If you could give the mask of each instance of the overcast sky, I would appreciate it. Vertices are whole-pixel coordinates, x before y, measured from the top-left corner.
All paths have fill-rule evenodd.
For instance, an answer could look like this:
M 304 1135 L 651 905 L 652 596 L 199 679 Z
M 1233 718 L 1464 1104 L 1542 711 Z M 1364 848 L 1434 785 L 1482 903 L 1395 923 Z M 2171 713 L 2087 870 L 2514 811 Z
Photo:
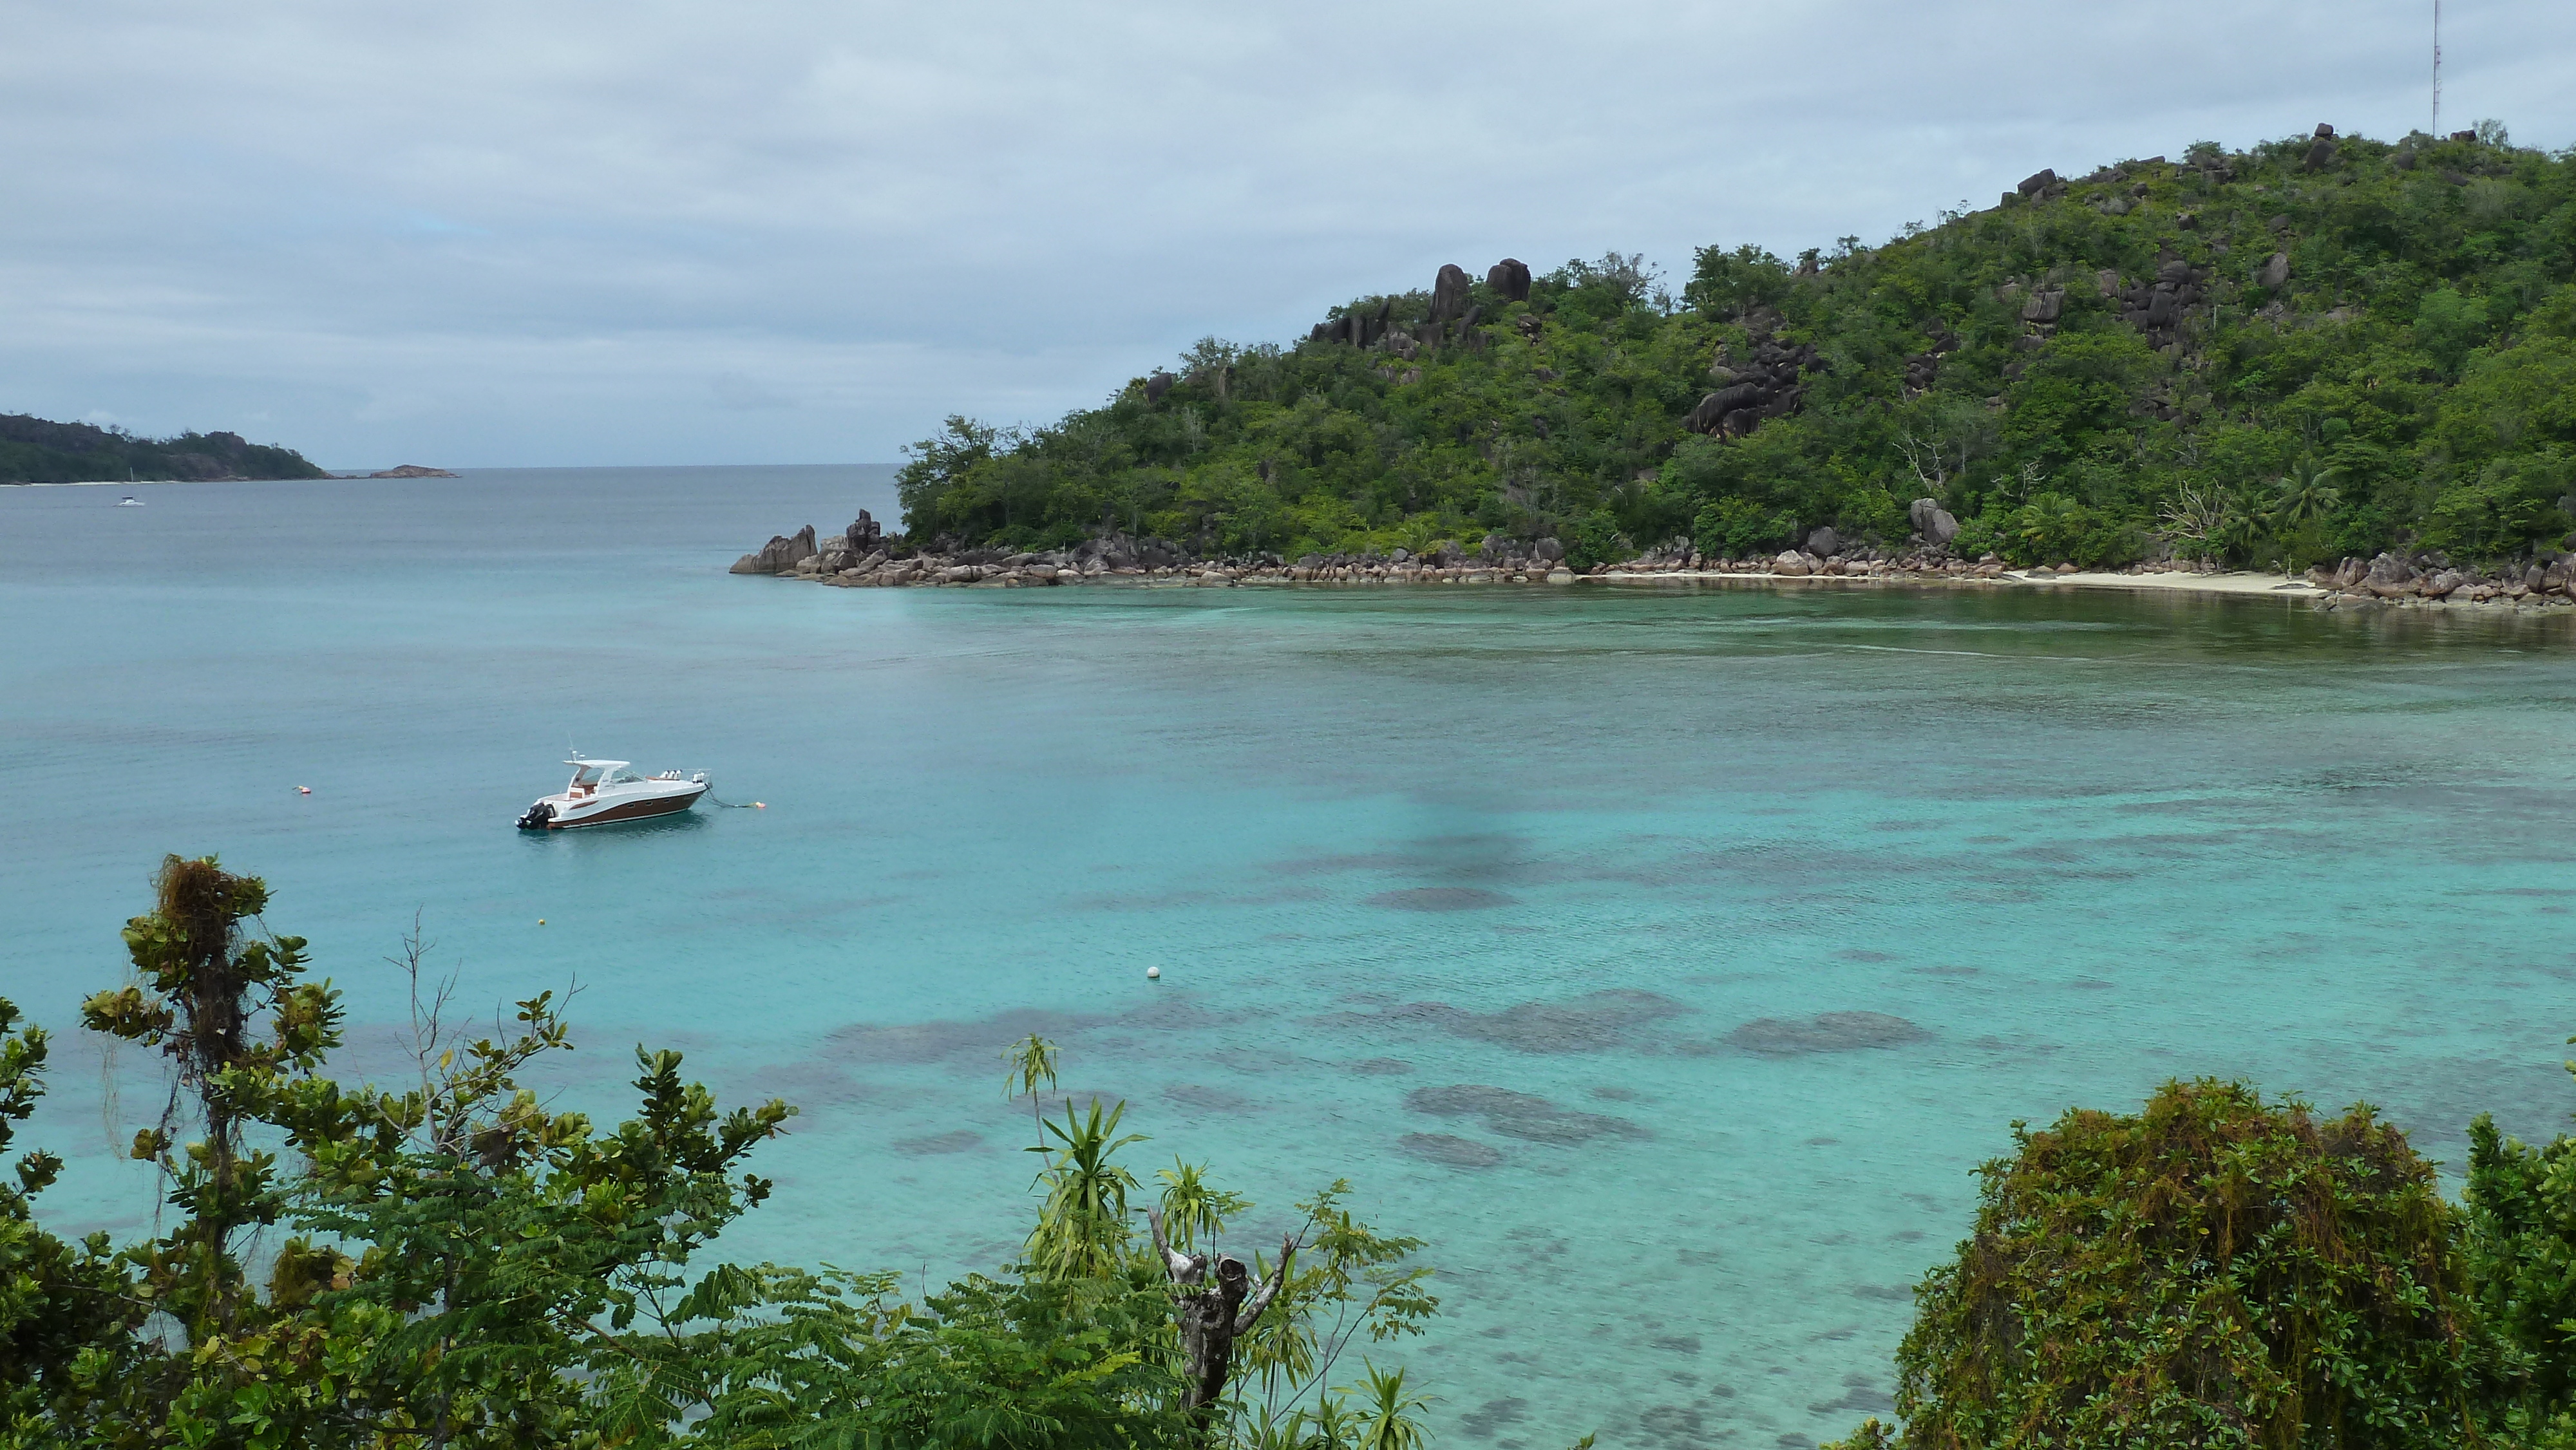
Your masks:
M 2317 122 L 2384 137 L 2427 124 L 2430 3 L 1773 3 L 1180 5 L 1156 3 L 652 3 L 0 0 L 0 411 L 118 423 L 143 433 L 222 428 L 297 447 L 327 466 L 889 461 L 953 410 L 1001 422 L 1047 420 L 1100 399 L 1202 336 L 1285 341 L 1353 294 L 1427 285 L 1438 266 L 1635 251 L 1684 276 L 1695 245 L 1754 241 L 1786 254 L 1850 233 L 1874 241 L 1963 200 L 1982 207 L 2028 172 L 2304 133 Z M 2444 130 L 2496 116 L 2527 146 L 2576 143 L 2576 5 L 2567 0 L 2451 0 L 2444 8 Z

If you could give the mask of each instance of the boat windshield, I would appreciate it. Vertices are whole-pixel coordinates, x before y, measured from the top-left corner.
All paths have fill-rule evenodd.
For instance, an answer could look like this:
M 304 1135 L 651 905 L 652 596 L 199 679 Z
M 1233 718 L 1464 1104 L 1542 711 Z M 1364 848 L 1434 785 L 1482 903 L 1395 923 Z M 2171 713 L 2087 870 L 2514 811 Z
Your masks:
M 609 776 L 608 784 L 641 783 L 643 778 L 628 770 L 619 770 Z

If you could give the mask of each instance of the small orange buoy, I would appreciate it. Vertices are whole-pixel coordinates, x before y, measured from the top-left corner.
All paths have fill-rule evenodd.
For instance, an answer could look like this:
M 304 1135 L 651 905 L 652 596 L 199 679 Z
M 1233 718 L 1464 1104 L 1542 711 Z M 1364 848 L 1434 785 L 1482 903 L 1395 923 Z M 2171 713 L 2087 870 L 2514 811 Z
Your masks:
M 300 795 L 309 795 L 313 793 L 309 786 L 304 786 L 298 785 L 297 790 Z
M 539 918 L 537 924 L 543 926 L 547 924 L 545 918 Z

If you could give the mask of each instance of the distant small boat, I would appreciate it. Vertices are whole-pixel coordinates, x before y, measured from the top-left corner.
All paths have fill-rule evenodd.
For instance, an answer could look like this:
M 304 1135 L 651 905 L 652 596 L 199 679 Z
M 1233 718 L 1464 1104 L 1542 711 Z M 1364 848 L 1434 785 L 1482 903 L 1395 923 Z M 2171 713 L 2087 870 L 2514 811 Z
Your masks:
M 646 778 L 631 773 L 626 762 L 575 757 L 565 762 L 575 770 L 564 792 L 538 799 L 516 822 L 522 830 L 554 830 L 612 823 L 686 811 L 710 788 L 705 771 L 685 778 L 677 770 Z
M 122 497 L 117 506 L 122 507 L 145 507 L 143 501 L 130 495 Z

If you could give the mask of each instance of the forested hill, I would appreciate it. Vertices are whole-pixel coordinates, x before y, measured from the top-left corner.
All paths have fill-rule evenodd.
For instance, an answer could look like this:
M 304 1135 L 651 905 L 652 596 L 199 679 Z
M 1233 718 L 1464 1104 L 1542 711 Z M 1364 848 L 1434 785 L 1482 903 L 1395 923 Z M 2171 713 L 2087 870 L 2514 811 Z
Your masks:
M 2399 548 L 2494 560 L 2561 548 L 2576 504 L 2576 158 L 2513 147 L 2499 124 L 2388 143 L 2320 132 L 2231 153 L 2212 142 L 2067 178 L 2043 170 L 1989 210 L 1945 214 L 1874 248 L 1851 237 L 1788 262 L 1752 246 L 1704 246 L 1678 294 L 1636 256 L 1570 263 L 1538 276 L 1507 258 L 1482 279 L 1448 266 L 1430 289 L 1357 298 L 1290 346 L 1199 343 L 1178 365 L 1050 426 L 1003 432 L 961 417 L 910 450 L 900 492 L 914 539 L 1056 547 L 1113 527 L 1213 554 L 1377 552 L 1453 539 L 1560 537 L 1577 566 L 1689 535 L 1704 552 L 1740 556 L 1784 547 L 1817 527 L 1901 545 L 1912 499 L 1932 496 L 1964 524 L 1955 551 L 2101 565 L 2158 553 L 2288 565 Z
M 66 482 L 112 480 L 209 480 L 231 478 L 316 478 L 329 476 L 292 449 L 251 444 L 233 432 L 191 433 L 156 441 L 82 423 L 58 423 L 23 415 L 0 415 L 0 483 Z

